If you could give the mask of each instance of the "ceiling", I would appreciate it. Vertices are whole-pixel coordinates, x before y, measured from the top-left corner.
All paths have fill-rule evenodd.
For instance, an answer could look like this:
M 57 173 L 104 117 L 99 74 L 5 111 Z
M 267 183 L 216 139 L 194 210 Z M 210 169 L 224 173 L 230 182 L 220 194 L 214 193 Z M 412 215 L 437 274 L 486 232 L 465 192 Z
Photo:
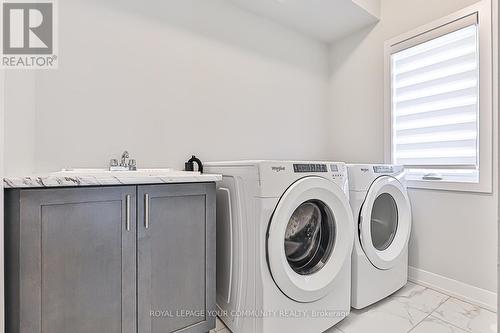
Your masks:
M 310 36 L 326 42 L 330 42 L 334 41 L 373 23 L 377 22 L 379 18 L 380 0 L 230 0 L 239 6 L 254 13 L 272 20 L 278 23 Z

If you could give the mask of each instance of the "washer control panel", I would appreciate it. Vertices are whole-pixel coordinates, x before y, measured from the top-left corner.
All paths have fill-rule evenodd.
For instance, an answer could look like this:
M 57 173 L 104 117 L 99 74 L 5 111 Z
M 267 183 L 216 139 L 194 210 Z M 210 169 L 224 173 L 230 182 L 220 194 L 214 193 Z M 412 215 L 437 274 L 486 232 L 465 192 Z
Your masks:
M 330 170 L 332 173 L 333 178 L 342 177 L 344 176 L 345 167 L 343 165 L 340 169 L 338 164 L 330 164 Z
M 293 164 L 293 168 L 295 173 L 326 173 L 330 172 L 333 178 L 342 177 L 344 176 L 344 168 L 340 167 L 336 164 L 309 163 L 301 163 L 299 164 Z
M 314 173 L 318 172 L 319 173 L 328 172 L 328 169 L 326 164 L 293 164 L 294 172 L 297 173 Z

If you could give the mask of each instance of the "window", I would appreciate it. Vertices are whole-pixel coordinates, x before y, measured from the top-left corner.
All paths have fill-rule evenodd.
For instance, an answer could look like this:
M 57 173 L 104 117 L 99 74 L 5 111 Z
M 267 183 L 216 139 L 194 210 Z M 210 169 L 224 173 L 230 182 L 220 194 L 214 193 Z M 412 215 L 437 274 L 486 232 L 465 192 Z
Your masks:
M 405 165 L 410 187 L 490 192 L 492 180 L 492 112 L 491 19 L 486 15 L 482 15 L 480 5 L 468 9 L 386 43 L 386 104 L 388 127 L 386 150 L 388 163 Z

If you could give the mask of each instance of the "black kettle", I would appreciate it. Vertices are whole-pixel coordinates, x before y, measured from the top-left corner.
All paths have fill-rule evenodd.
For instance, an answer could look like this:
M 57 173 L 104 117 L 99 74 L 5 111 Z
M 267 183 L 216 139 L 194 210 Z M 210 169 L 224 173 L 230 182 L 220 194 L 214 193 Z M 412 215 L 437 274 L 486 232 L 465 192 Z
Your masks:
M 185 163 L 185 171 L 194 171 L 194 163 L 196 163 L 198 167 L 198 171 L 201 173 L 203 173 L 203 164 L 200 159 L 199 159 L 194 155 L 192 155 L 191 159 L 190 159 L 186 162 Z

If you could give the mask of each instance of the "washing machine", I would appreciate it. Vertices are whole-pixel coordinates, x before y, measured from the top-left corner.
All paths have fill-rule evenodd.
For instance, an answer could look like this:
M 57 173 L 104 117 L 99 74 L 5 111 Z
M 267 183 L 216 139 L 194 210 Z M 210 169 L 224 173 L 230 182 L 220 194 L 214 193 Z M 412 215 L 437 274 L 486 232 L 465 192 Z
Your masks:
M 407 283 L 408 275 L 408 246 L 411 230 L 411 208 L 406 186 L 404 167 L 395 165 L 347 165 L 348 171 L 350 191 L 350 201 L 356 225 L 356 234 L 352 256 L 352 306 L 358 310 L 385 298 L 401 288 Z
M 342 163 L 328 162 L 244 161 L 234 162 L 206 163 L 206 172 L 224 175 L 217 189 L 217 294 L 216 301 L 220 317 L 233 333 L 253 333 L 298 332 L 320 333 L 333 326 L 350 313 L 351 254 L 354 240 L 354 221 L 348 198 L 348 183 L 346 166 Z

